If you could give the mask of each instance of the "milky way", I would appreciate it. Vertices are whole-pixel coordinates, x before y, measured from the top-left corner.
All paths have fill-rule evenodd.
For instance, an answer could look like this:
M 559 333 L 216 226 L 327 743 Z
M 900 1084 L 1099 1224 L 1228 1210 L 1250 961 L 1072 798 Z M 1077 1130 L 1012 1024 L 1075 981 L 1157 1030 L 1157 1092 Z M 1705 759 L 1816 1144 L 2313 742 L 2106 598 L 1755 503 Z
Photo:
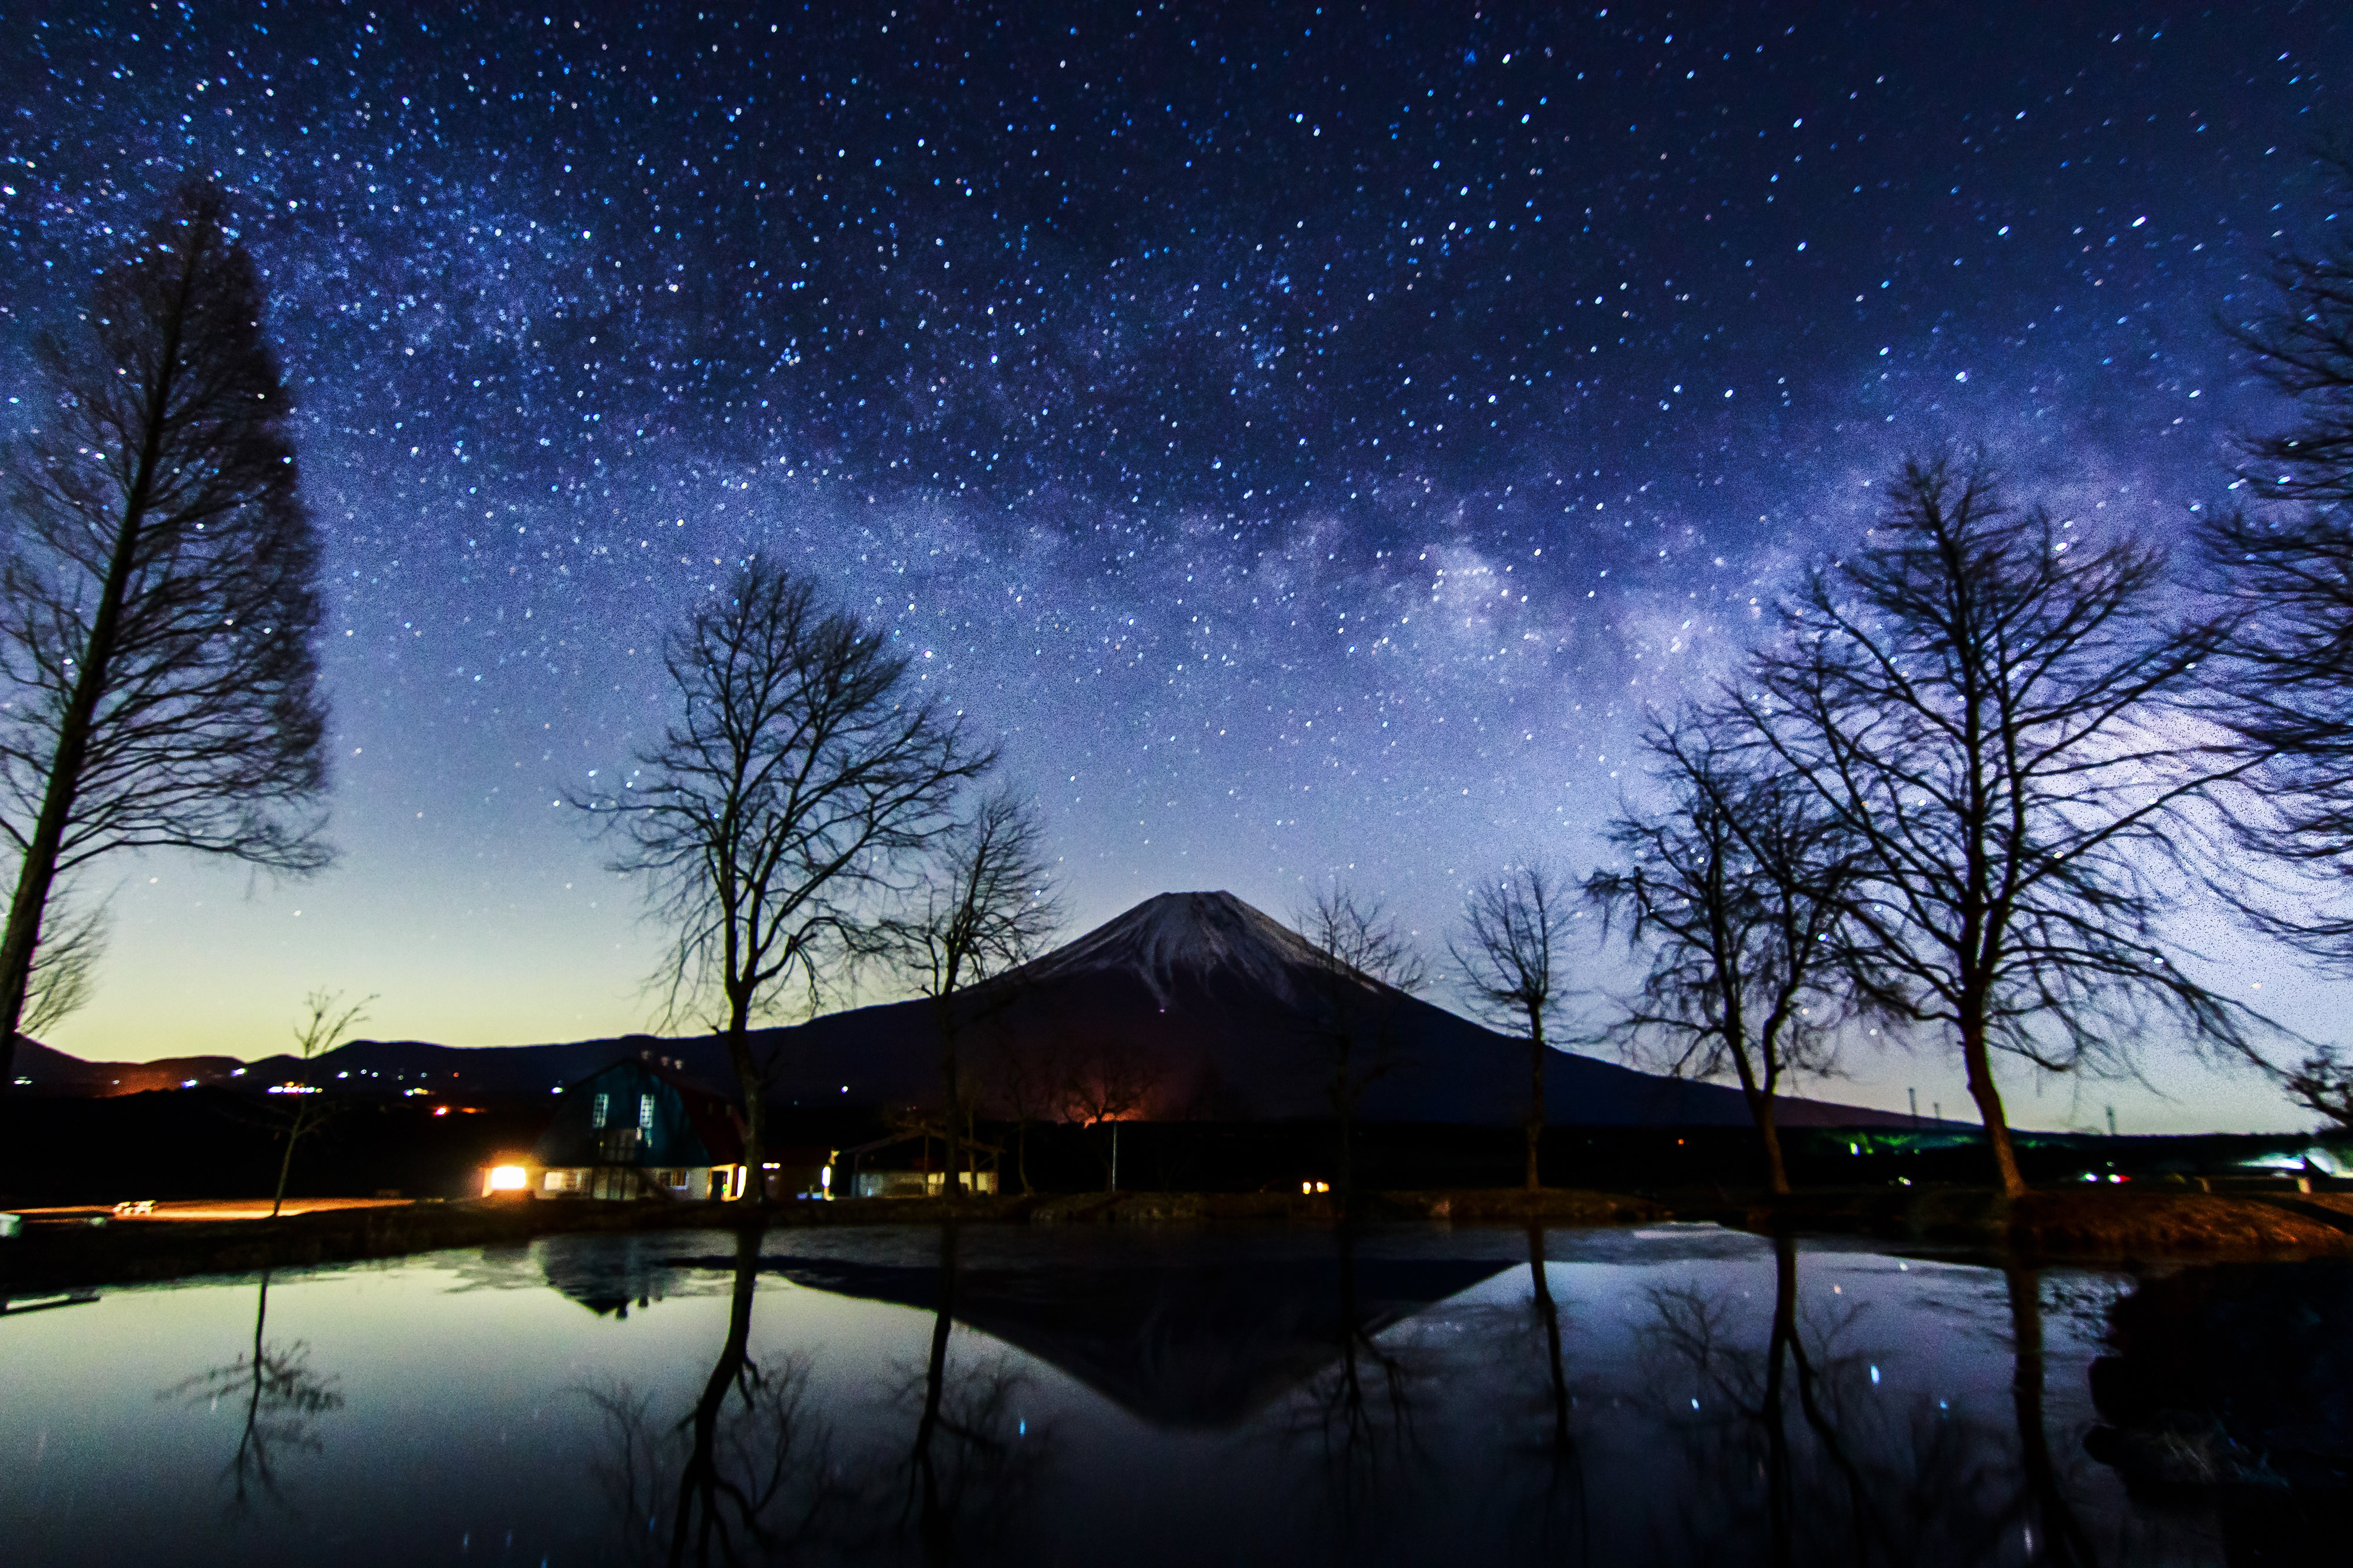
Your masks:
M 1088 923 L 1156 890 L 1224 886 L 1278 912 L 1335 871 L 1382 889 L 1436 939 L 1472 876 L 1528 851 L 1588 862 L 1642 711 L 1729 668 L 1793 566 L 1855 536 L 1904 453 L 1978 442 L 2062 513 L 2175 534 L 2222 495 L 2230 432 L 2276 419 L 2215 326 L 2260 295 L 2269 253 L 2335 219 L 2311 148 L 2345 122 L 2353 30 L 2334 5 L 2247 6 L 2176 25 L 2126 7 L 1645 10 L 1040 7 L 531 13 L 259 5 L 54 7 L 10 31 L 0 162 L 0 350 L 21 387 L 30 329 L 69 321 L 88 279 L 189 172 L 228 184 L 271 284 L 311 501 L 327 535 L 342 868 L 304 888 L 258 888 L 167 861 L 119 869 L 117 968 L 174 978 L 173 1043 L 121 984 L 59 1037 L 136 1056 L 271 1036 L 308 984 L 379 992 L 379 1031 L 487 1041 L 634 1026 L 649 940 L 556 795 L 625 763 L 661 720 L 659 632 L 753 549 L 793 561 L 901 639 L 1048 806 L 1074 911 Z

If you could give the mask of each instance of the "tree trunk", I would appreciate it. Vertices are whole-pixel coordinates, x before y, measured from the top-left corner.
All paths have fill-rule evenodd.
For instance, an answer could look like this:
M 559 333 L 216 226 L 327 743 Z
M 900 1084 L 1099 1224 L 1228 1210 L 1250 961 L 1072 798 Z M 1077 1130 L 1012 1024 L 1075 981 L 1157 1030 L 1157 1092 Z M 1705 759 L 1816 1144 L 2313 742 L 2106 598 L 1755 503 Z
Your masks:
M 1968 1089 L 1978 1109 L 1991 1151 L 1999 1189 L 2004 1198 L 2017 1198 L 2029 1190 L 2021 1172 L 2000 1097 L 1990 1068 L 1989 1054 L 1981 1025 L 1973 1028 L 1964 1025 L 1962 1042 Z
M 1337 1159 L 1334 1187 L 1344 1211 L 1353 1212 L 1353 1115 L 1344 1110 L 1339 1121 Z
M 946 1101 L 944 1120 L 944 1194 L 950 1203 L 961 1202 L 963 1195 L 960 1181 L 958 1119 L 962 1111 L 955 1022 L 951 1013 L 952 998 L 944 997 L 938 1001 L 938 1015 L 942 1041 L 942 1077 Z
M 1753 1108 L 1756 1121 L 1766 1161 L 1770 1189 L 1775 1196 L 1788 1196 L 1792 1189 L 1788 1174 L 1777 1120 L 1770 1095 L 1760 1095 Z
M 1525 1130 L 1525 1190 L 1533 1193 L 1540 1190 L 1540 1143 L 1545 1122 L 1544 1074 L 1546 1047 L 1540 1014 L 1532 1009 L 1530 1043 L 1531 1056 L 1530 1098 Z
M 294 1120 L 288 1131 L 286 1151 L 281 1160 L 281 1167 L 277 1184 L 270 1217 L 279 1217 L 288 1184 L 296 1144 L 305 1130 L 309 1109 L 307 1099 L 298 1105 Z
M 748 1001 L 731 997 L 730 1016 L 726 1037 L 728 1054 L 736 1072 L 744 1100 L 744 1155 L 746 1172 L 745 1197 L 755 1206 L 765 1208 L 769 1201 L 765 1168 L 765 1107 L 760 1077 L 753 1059 L 748 1037 Z
M 0 1093 L 14 1084 L 14 1055 L 47 900 L 54 885 L 58 857 L 79 789 L 98 706 L 102 697 L 153 486 L 179 350 L 180 322 L 175 317 L 168 330 L 158 387 L 149 401 L 139 466 L 117 534 L 90 633 L 79 653 L 76 681 L 59 728 L 34 831 L 25 851 L 0 947 Z
M 1759 1137 L 1771 1192 L 1777 1196 L 1787 1196 L 1791 1193 L 1772 1099 L 1778 1073 L 1769 1068 L 1767 1079 L 1760 1084 L 1746 1049 L 1736 1049 L 1731 1052 L 1743 1091 Z

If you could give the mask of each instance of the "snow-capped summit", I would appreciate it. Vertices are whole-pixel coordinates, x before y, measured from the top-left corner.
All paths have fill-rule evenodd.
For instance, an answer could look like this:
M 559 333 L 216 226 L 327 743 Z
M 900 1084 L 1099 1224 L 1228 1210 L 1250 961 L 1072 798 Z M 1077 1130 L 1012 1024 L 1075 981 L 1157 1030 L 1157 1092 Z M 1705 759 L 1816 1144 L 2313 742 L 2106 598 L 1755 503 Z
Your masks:
M 1113 972 L 1141 980 L 1160 1005 L 1166 1005 L 1183 984 L 1223 989 L 1239 979 L 1294 1003 L 1303 997 L 1303 972 L 1318 963 L 1317 953 L 1297 932 L 1228 891 L 1197 891 L 1159 894 L 1008 976 L 1008 982 L 1027 984 Z

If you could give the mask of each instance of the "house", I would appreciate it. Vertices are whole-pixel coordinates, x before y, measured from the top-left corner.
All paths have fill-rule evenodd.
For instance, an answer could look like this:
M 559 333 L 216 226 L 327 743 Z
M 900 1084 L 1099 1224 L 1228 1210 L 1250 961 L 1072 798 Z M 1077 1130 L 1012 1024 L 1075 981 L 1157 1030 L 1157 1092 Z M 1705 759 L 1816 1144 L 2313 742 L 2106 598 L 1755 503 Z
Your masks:
M 918 1124 L 871 1142 L 835 1152 L 828 1179 L 832 1193 L 851 1197 L 923 1197 L 941 1195 L 950 1178 L 944 1163 L 944 1142 L 934 1147 L 941 1135 L 938 1126 Z M 976 1142 L 966 1145 L 981 1170 L 960 1169 L 953 1174 L 956 1184 L 965 1191 L 991 1196 L 997 1192 L 997 1168 L 1002 1152 L 998 1146 Z
M 521 1190 L 543 1198 L 718 1200 L 739 1195 L 744 1187 L 742 1121 L 731 1100 L 688 1078 L 667 1060 L 646 1053 L 619 1060 L 563 1089 L 552 1121 L 519 1175 L 512 1164 L 492 1170 L 484 1192 Z

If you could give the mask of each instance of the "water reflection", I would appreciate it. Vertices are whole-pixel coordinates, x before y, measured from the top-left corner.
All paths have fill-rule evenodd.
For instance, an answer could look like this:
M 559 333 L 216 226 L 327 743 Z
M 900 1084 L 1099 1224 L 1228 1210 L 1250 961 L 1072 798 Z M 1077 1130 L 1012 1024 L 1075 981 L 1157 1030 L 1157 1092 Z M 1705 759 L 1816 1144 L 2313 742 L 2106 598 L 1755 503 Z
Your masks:
M 320 1451 L 323 1445 L 313 1430 L 319 1417 L 342 1408 L 344 1401 L 332 1378 L 311 1367 L 309 1345 L 301 1341 L 273 1345 L 266 1338 L 271 1272 L 264 1271 L 258 1284 L 251 1344 L 228 1364 L 199 1373 L 159 1392 L 156 1398 L 218 1410 L 225 1405 L 243 1417 L 238 1442 L 222 1473 L 230 1487 L 229 1511 L 241 1514 L 251 1509 L 258 1497 L 291 1509 L 281 1487 L 278 1463 L 290 1453 Z
M 1681 1455 L 1690 1507 L 1660 1510 L 1662 1555 L 1676 1561 L 1723 1563 L 1975 1563 L 1999 1560 L 2005 1537 L 2034 1550 L 2017 1531 L 2021 1515 L 2006 1436 L 1989 1420 L 1924 1392 L 1894 1394 L 1860 1342 L 1867 1307 L 1834 1296 L 1829 1308 L 1801 1291 L 1799 1248 L 1785 1236 L 1773 1248 L 1772 1310 L 1761 1340 L 1739 1323 L 1737 1290 L 1664 1286 L 1654 1290 L 1647 1352 L 1659 1426 Z
M 558 1235 L 541 1239 L 532 1249 L 546 1284 L 598 1315 L 626 1321 L 633 1306 L 643 1310 L 667 1296 L 676 1277 L 675 1239 L 658 1234 L 632 1234 L 615 1237 L 589 1234 Z
M 658 1563 L 1397 1563 L 2108 1564 L 2260 1561 L 2317 1530 L 2345 1531 L 2353 1430 L 2353 1272 L 2184 1270 L 2117 1300 L 2124 1279 L 1925 1261 L 1685 1226 L 1618 1234 L 1461 1228 L 1055 1234 L 964 1224 L 950 1227 L 747 1231 L 576 1240 L 507 1254 L 122 1293 L 77 1313 L 9 1313 L 0 1454 L 0 1527 L 9 1562 L 407 1563 L 491 1552 L 494 1560 Z M 160 1347 L 225 1309 L 232 1362 L 187 1378 Z M 2098 1333 L 2113 1351 L 2088 1377 Z
M 682 1419 L 669 1422 L 654 1415 L 655 1399 L 621 1384 L 588 1394 L 606 1423 L 607 1444 L 595 1469 L 614 1522 L 621 1560 L 672 1565 L 772 1562 L 788 1558 L 818 1539 L 837 1493 L 825 1470 L 830 1431 L 809 1406 L 807 1361 L 795 1354 L 755 1359 L 748 1350 L 764 1228 L 750 1224 L 737 1234 L 726 1336 L 694 1405 Z
M 1203 1245 L 1160 1250 L 1122 1247 L 1099 1256 L 1079 1249 L 1019 1258 L 960 1259 L 954 1268 L 839 1256 L 771 1255 L 763 1267 L 806 1288 L 938 1312 L 952 1283 L 955 1321 L 1015 1350 L 1050 1363 L 1157 1426 L 1190 1430 L 1230 1430 L 1313 1379 L 1342 1349 L 1511 1267 L 1507 1259 L 1348 1256 L 1345 1279 L 1340 1252 L 1317 1238 L 1315 1254 Z M 1343 1318 L 1354 1319 L 1355 1335 L 1341 1331 Z M 707 1266 L 709 1258 L 672 1260 Z
M 958 1360 L 950 1353 L 957 1304 L 959 1228 L 951 1223 L 940 1228 L 936 1300 L 928 1352 L 920 1381 L 909 1379 L 902 1403 L 917 1410 L 913 1445 L 903 1468 L 905 1486 L 902 1521 L 913 1524 L 925 1563 L 943 1564 L 955 1561 L 958 1546 L 987 1548 L 1004 1539 L 1020 1524 L 1046 1470 L 1053 1444 L 1050 1423 L 1029 1421 L 1018 1409 L 1029 1380 L 1010 1356 L 998 1353 Z
M 1395 1315 L 1366 1300 L 1359 1273 L 1357 1231 L 1345 1224 L 1335 1236 L 1336 1287 L 1325 1364 L 1285 1406 L 1286 1420 L 1279 1429 L 1294 1445 L 1305 1443 L 1314 1449 L 1335 1562 L 1358 1561 L 1366 1535 L 1384 1517 L 1410 1504 L 1430 1457 L 1419 1446 L 1414 1418 L 1418 1380 L 1422 1373 L 1412 1347 L 1387 1342 L 1376 1331 Z
M 1552 1288 L 1546 1232 L 1540 1223 L 1526 1226 L 1530 1280 L 1529 1321 L 1539 1383 L 1531 1403 L 1534 1415 L 1518 1442 L 1508 1448 L 1506 1471 L 1518 1482 L 1514 1500 L 1518 1536 L 1531 1542 L 1546 1561 L 1581 1563 L 1592 1561 L 1591 1524 L 1581 1452 L 1570 1423 L 1575 1399 L 1564 1353 L 1564 1316 Z
M 2030 1521 L 2024 1538 L 2040 1561 L 2054 1564 L 2089 1564 L 2096 1560 L 2087 1533 L 2067 1495 L 2052 1455 L 2044 1408 L 2046 1376 L 2042 1285 L 2037 1272 L 2013 1261 L 2004 1270 L 2013 1350 L 2012 1395 L 2025 1496 L 2021 1503 Z

